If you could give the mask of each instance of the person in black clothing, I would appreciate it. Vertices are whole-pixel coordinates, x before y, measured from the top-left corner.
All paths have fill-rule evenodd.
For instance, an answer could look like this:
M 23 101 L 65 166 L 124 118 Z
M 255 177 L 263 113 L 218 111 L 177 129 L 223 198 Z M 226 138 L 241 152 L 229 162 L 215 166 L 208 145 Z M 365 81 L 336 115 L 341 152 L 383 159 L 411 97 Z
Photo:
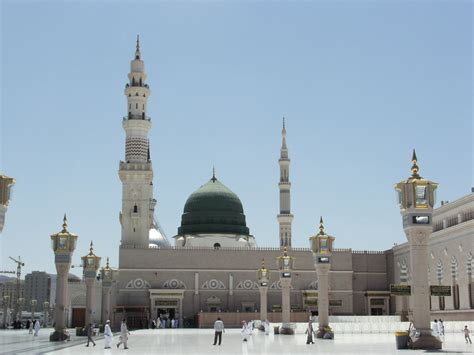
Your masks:
M 89 347 L 89 343 L 92 342 L 94 347 L 96 344 L 92 338 L 93 330 L 93 324 L 91 323 L 90 322 L 86 329 L 87 333 L 87 343 L 86 347 Z

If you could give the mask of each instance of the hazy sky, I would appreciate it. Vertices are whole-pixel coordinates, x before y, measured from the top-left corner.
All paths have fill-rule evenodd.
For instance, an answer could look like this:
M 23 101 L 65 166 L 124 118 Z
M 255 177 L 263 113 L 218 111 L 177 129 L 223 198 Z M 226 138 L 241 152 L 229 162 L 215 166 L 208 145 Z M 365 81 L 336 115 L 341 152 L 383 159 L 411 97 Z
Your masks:
M 17 179 L 0 244 L 0 269 L 15 269 L 7 257 L 21 255 L 26 263 L 25 272 L 36 270 L 55 271 L 49 236 L 61 229 L 63 212 L 67 212 L 71 231 L 80 235 L 73 263 L 87 253 L 90 240 L 94 240 L 97 254 L 117 265 L 120 236 L 121 183 L 118 176 L 119 161 L 124 158 L 124 132 L 120 123 L 127 110 L 123 92 L 138 32 L 141 36 L 142 52 L 152 93 L 148 112 L 154 124 L 150 134 L 157 216 L 169 239 L 176 234 L 187 197 L 212 177 L 212 168 L 215 164 L 218 178 L 242 199 L 249 229 L 260 246 L 278 246 L 278 163 L 282 115 L 287 118 L 288 144 L 291 161 L 293 246 L 308 247 L 308 237 L 317 232 L 319 216 L 324 215 L 327 232 L 336 237 L 336 248 L 384 250 L 405 241 L 393 185 L 410 174 L 411 149 L 416 146 L 421 176 L 440 182 L 438 200 L 454 200 L 470 192 L 473 181 L 472 68 L 472 5 L 470 1 L 274 1 L 234 1 L 126 2 L 114 1 L 32 2 L 1 1 L 1 172 Z

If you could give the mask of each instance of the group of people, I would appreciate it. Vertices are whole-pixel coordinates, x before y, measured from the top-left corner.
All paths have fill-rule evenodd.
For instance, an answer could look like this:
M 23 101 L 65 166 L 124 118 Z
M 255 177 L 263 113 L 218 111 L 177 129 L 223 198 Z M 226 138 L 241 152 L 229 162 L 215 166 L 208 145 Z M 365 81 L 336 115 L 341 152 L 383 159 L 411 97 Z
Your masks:
M 128 349 L 128 336 L 130 333 L 127 326 L 125 318 L 121 324 L 119 342 L 115 345 L 118 349 L 123 343 L 124 349 Z M 110 325 L 110 320 L 107 320 L 105 326 L 104 331 L 105 349 L 110 349 L 112 345 L 113 339 L 113 334 Z M 89 332 L 88 335 L 88 343 L 86 346 L 90 345 L 89 344 Z
M 165 317 L 161 317 L 157 319 L 152 319 L 151 323 L 151 327 L 152 329 L 161 328 L 178 328 L 178 320 L 173 318 Z
M 29 332 L 29 334 L 33 334 L 34 336 L 38 336 L 41 325 L 39 320 L 27 320 L 26 324 L 26 328 L 28 328 Z
M 432 325 L 432 335 L 437 337 L 441 339 L 440 340 L 444 341 L 444 337 L 445 333 L 444 324 L 442 320 L 443 319 L 436 320 L 438 319 L 434 319 L 434 321 Z
M 221 345 L 222 339 L 222 335 L 225 331 L 224 324 L 220 317 L 218 317 L 214 324 L 214 330 L 215 332 L 213 345 Z M 254 321 L 247 322 L 244 320 L 240 323 L 242 324 L 241 335 L 243 342 L 247 342 L 250 336 L 252 335 L 254 327 Z M 261 322 L 261 326 L 263 326 L 265 334 L 269 335 L 270 328 L 270 324 L 268 320 L 266 320 Z

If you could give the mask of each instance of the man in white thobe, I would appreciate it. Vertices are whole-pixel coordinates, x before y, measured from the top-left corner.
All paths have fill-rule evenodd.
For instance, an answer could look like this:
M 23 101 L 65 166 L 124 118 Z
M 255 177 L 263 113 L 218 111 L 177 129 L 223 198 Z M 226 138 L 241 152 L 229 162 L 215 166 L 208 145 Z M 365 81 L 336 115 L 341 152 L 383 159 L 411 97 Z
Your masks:
M 40 322 L 38 319 L 35 323 L 34 328 L 34 336 L 38 336 L 38 335 L 40 328 Z
M 121 328 L 120 339 L 119 343 L 117 345 L 117 349 L 122 344 L 124 345 L 124 349 L 128 349 L 128 347 L 127 345 L 129 332 L 126 324 L 126 320 L 124 319 L 121 324 Z
M 110 327 L 110 320 L 107 320 L 106 323 L 104 330 L 104 336 L 105 344 L 104 348 L 106 349 L 110 349 L 112 344 L 113 336 L 113 334 Z

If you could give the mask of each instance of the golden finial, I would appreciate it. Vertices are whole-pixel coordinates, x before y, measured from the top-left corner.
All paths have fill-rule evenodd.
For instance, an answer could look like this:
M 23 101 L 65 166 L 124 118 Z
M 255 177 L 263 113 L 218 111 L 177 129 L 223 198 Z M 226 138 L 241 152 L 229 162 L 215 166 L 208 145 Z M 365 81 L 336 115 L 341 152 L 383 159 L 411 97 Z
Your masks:
M 412 164 L 413 164 L 411 168 L 412 173 L 412 177 L 418 179 L 422 178 L 418 175 L 419 168 L 417 164 L 417 158 L 415 149 L 413 149 L 412 160 Z
M 93 248 L 93 243 L 91 240 L 90 247 L 89 255 L 94 255 Z
M 62 224 L 63 229 L 62 231 L 63 233 L 67 232 L 67 228 L 68 226 L 66 212 L 64 215 L 63 222 L 63 226 Z
M 324 224 L 322 216 L 320 218 L 320 224 L 319 228 L 320 230 L 319 234 L 322 235 L 326 234 L 324 232 Z
M 109 262 L 109 257 L 107 257 L 106 263 L 106 267 L 104 268 L 109 269 L 110 269 Z
M 261 264 L 261 269 L 265 269 L 265 262 L 263 258 Z
M 289 256 L 287 254 L 287 248 L 285 245 L 283 253 L 284 258 L 285 257 Z

